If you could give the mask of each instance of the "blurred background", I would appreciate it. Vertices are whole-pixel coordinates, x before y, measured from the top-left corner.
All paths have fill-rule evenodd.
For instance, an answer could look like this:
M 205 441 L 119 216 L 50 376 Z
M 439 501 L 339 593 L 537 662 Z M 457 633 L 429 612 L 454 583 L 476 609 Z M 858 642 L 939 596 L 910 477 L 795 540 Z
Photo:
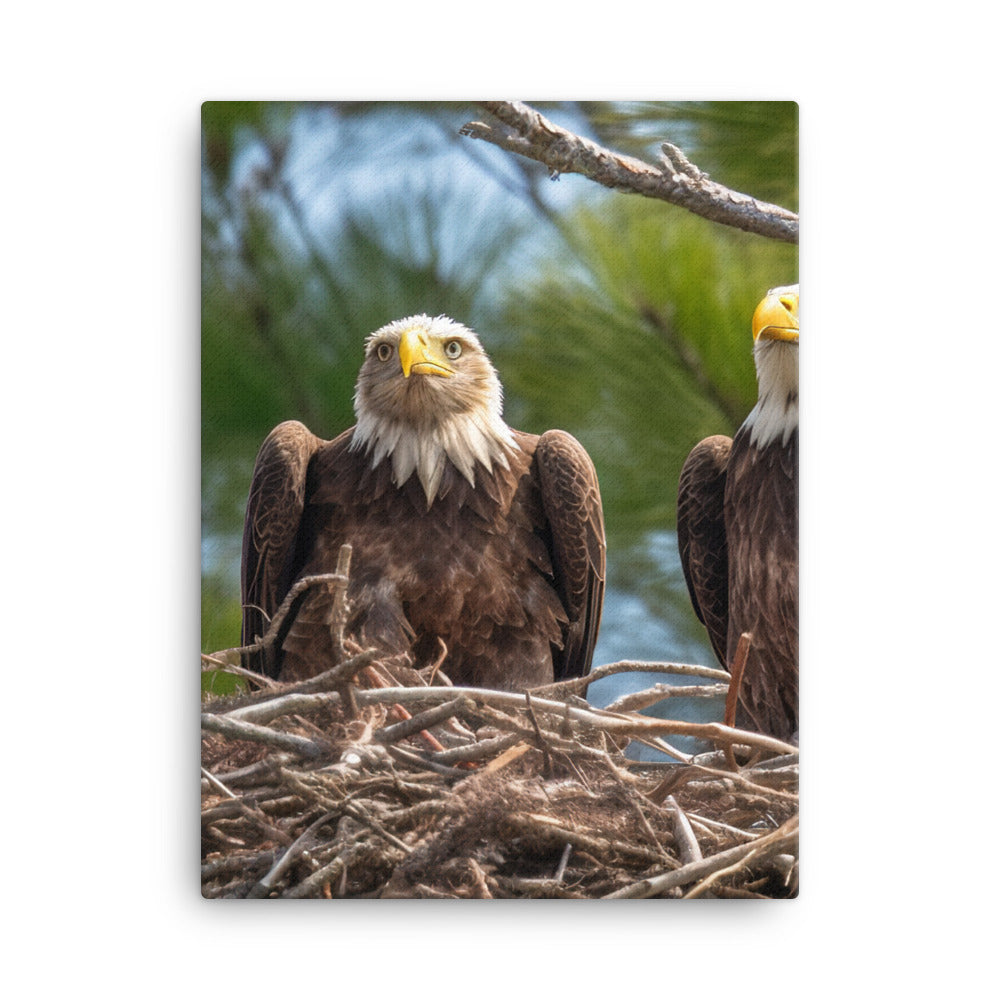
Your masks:
M 243 512 L 257 448 L 280 420 L 296 418 L 329 439 L 354 423 L 352 396 L 366 335 L 390 320 L 419 312 L 444 313 L 476 330 L 502 376 L 507 423 L 534 434 L 556 427 L 570 431 L 588 449 L 600 477 L 608 540 L 608 589 L 594 665 L 626 659 L 717 664 L 683 585 L 674 530 L 678 474 L 687 452 L 702 436 L 735 431 L 757 399 L 749 318 L 767 288 L 798 281 L 797 248 L 719 226 L 664 203 L 607 190 L 576 174 L 552 178 L 542 165 L 458 134 L 463 124 L 486 115 L 472 103 L 339 102 L 319 103 L 209 102 L 202 111 L 202 649 L 208 653 L 240 642 L 239 565 Z M 798 109 L 793 102 L 708 102 L 530 102 L 555 123 L 618 151 L 658 164 L 660 142 L 671 141 L 716 182 L 797 212 Z M 593 684 L 588 697 L 597 705 L 666 678 L 628 675 Z M 676 700 L 662 714 L 688 719 L 721 718 L 721 702 Z

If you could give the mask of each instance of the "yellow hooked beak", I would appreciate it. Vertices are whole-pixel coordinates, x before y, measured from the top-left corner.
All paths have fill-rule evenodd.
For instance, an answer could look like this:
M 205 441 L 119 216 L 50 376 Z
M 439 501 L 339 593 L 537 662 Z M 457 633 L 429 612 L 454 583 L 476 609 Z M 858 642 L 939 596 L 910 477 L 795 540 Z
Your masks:
M 785 288 L 772 289 L 756 308 L 752 321 L 753 338 L 755 342 L 760 339 L 797 343 L 799 338 L 799 318 L 798 314 L 799 300 L 798 285 Z
M 455 369 L 449 364 L 443 353 L 442 346 L 438 338 L 430 338 L 426 331 L 416 326 L 403 332 L 400 339 L 398 351 L 404 377 L 409 378 L 411 373 L 449 377 L 455 373 Z

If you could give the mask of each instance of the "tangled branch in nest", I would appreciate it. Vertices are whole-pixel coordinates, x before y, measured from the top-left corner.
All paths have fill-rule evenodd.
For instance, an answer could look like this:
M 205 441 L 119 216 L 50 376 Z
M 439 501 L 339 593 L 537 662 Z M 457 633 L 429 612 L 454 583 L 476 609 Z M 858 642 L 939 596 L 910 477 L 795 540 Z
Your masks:
M 631 898 L 648 896 L 787 897 L 797 892 L 798 750 L 779 741 L 719 724 L 697 724 L 594 709 L 570 695 L 560 701 L 543 689 L 527 694 L 427 684 L 427 677 L 366 654 L 312 681 L 273 686 L 240 698 L 207 702 L 203 707 L 203 894 L 209 897 L 498 897 Z M 640 763 L 625 758 L 624 747 L 634 737 L 667 747 L 678 763 Z M 663 740 L 678 734 L 710 739 L 720 750 L 692 757 L 682 754 Z M 342 697 L 346 669 L 372 684 L 395 684 L 355 689 L 353 712 Z M 748 763 L 730 770 L 726 751 L 732 749 Z

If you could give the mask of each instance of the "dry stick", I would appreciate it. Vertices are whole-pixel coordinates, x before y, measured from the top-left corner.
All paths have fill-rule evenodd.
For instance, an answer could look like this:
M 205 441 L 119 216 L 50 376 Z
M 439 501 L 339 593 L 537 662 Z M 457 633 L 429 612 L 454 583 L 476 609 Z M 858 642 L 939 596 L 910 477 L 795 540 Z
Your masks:
M 444 640 L 439 635 L 437 639 L 440 649 L 439 655 L 430 668 L 427 681 L 428 685 L 433 684 L 434 680 L 440 669 L 448 653 L 448 647 Z M 445 675 L 445 678 L 448 682 L 447 686 L 452 686 L 450 681 Z
M 572 843 L 567 842 L 565 846 L 557 869 L 552 879 L 556 883 L 562 882 L 571 852 L 573 848 Z
M 331 642 L 336 662 L 342 662 L 347 659 L 344 635 L 349 612 L 346 594 L 349 581 L 349 571 L 353 548 L 348 542 L 341 546 L 338 554 L 337 573 L 338 578 L 334 584 L 332 594 L 333 599 L 330 615 L 330 630 Z M 350 719 L 355 719 L 358 715 L 354 686 L 351 682 L 351 676 L 345 675 L 337 687 L 342 699 L 346 715 Z
M 690 823 L 703 829 L 706 833 L 711 834 L 717 830 L 748 841 L 757 839 L 757 834 L 689 811 L 686 816 Z
M 314 741 L 229 717 L 225 715 L 215 715 L 208 713 L 201 713 L 201 729 L 218 733 L 228 738 L 263 743 L 310 758 L 315 758 L 321 755 L 323 751 L 322 747 Z
M 681 697 L 696 698 L 716 698 L 724 696 L 728 689 L 727 685 L 718 684 L 710 685 L 681 685 L 657 684 L 652 687 L 623 695 L 605 707 L 606 712 L 624 712 L 637 711 L 664 700 Z
M 388 688 L 388 682 L 372 667 L 368 665 L 363 672 L 368 679 L 379 688 Z M 445 749 L 438 739 L 424 729 L 419 729 L 420 736 L 432 751 L 440 751 Z M 402 722 L 410 720 L 412 716 L 402 705 L 395 703 L 390 706 L 390 712 Z
M 233 801 L 239 808 L 241 813 L 264 832 L 266 836 L 276 840 L 280 843 L 288 844 L 292 838 L 270 823 L 261 809 L 257 806 L 250 806 L 226 787 L 226 785 L 204 768 L 201 768 L 202 775 Z M 205 818 L 203 814 L 203 823 Z
M 278 682 L 255 671 L 249 670 L 241 666 L 218 659 L 216 654 L 209 654 L 201 653 L 201 660 L 203 661 L 202 672 L 219 672 L 231 674 L 249 679 L 268 687 L 276 687 Z M 222 652 L 237 652 L 243 649 L 247 651 L 256 651 L 254 646 L 238 647 L 231 650 L 219 651 Z
M 488 899 L 494 898 L 492 893 L 489 888 L 485 873 L 481 867 L 475 859 L 471 857 L 467 859 L 469 868 L 473 876 L 474 882 L 474 886 L 478 894 L 475 898 Z
M 342 703 L 341 693 L 334 691 L 284 694 L 274 696 L 264 701 L 238 707 L 224 713 L 219 717 L 250 724 L 258 724 L 262 726 L 286 715 L 306 713 L 319 708 L 335 706 Z
M 714 871 L 683 895 L 682 899 L 693 899 L 702 895 L 717 881 L 737 872 L 754 858 L 756 853 L 751 849 L 745 857 L 727 867 Z
M 629 804 L 637 815 L 643 828 L 654 847 L 658 848 L 664 856 L 669 858 L 669 855 L 660 842 L 660 838 L 657 835 L 645 813 L 633 792 L 628 799 Z M 683 860 L 683 851 L 682 853 L 682 862 Z
M 414 849 L 389 831 L 376 819 L 355 803 L 346 801 L 343 804 L 343 808 L 346 813 L 368 827 L 387 842 L 401 850 L 407 855 L 411 854 Z
M 248 792 L 263 815 L 265 804 L 271 813 L 276 813 L 283 810 L 286 814 L 300 811 L 307 801 L 297 795 L 282 795 L 273 787 Z M 204 826 L 222 820 L 239 818 L 244 812 L 244 804 L 241 799 L 234 798 L 203 809 L 201 813 L 201 821 Z
M 498 737 L 489 738 L 464 746 L 457 746 L 434 754 L 431 760 L 440 764 L 448 764 L 478 760 L 503 751 L 516 744 L 524 738 L 519 732 L 511 732 Z
M 249 893 L 248 898 L 265 898 L 275 883 L 287 869 L 295 858 L 302 854 L 305 848 L 308 837 L 317 829 L 338 815 L 338 812 L 326 812 L 305 829 L 274 864 L 264 877 L 258 881 Z
M 377 660 L 381 654 L 377 649 L 371 648 L 361 652 L 314 677 L 287 685 L 282 685 L 279 691 L 258 692 L 241 699 L 237 707 L 229 709 L 225 714 L 229 717 L 262 724 L 284 715 L 301 713 L 313 709 L 340 703 L 345 682 Z M 309 697 L 320 694 L 319 698 Z
M 442 722 L 461 711 L 473 708 L 474 702 L 463 695 L 443 704 L 412 716 L 402 721 L 375 731 L 372 737 L 375 741 L 384 744 L 393 743 L 406 738 L 420 731 Z
M 543 735 L 532 705 L 530 693 L 525 692 L 525 696 L 528 714 L 534 730 L 537 746 L 542 751 L 543 758 L 544 778 L 551 778 L 553 771 L 552 761 L 548 744 Z
M 697 665 L 638 661 L 618 661 L 614 663 L 602 665 L 594 668 L 586 675 L 532 688 L 532 694 L 544 697 L 561 697 L 571 694 L 579 694 L 585 691 L 590 684 L 603 678 L 621 673 L 635 672 L 664 673 L 682 676 L 697 676 L 728 683 L 731 677 L 727 671 Z
M 381 655 L 378 649 L 370 648 L 340 662 L 335 666 L 320 674 L 306 680 L 300 681 L 283 688 L 282 694 L 299 693 L 309 693 L 336 689 L 363 669 L 373 663 Z
M 346 656 L 344 641 L 344 634 L 348 617 L 347 592 L 351 559 L 353 549 L 349 542 L 341 545 L 338 555 L 338 560 L 332 589 L 333 603 L 330 626 L 331 637 L 334 650 L 339 660 L 343 660 Z
M 346 576 L 339 573 L 340 562 L 338 562 L 338 572 L 330 574 L 317 574 L 301 578 L 293 585 L 270 621 L 265 635 L 250 644 L 218 651 L 212 655 L 201 653 L 202 659 L 213 664 L 214 668 L 246 677 L 271 687 L 275 682 L 266 676 L 223 661 L 218 657 L 228 655 L 241 656 L 245 654 L 264 651 L 274 644 L 278 633 L 294 602 L 305 590 L 320 585 L 333 584 L 335 593 L 342 584 L 346 592 Z
M 343 577 L 337 573 L 323 573 L 300 578 L 290 589 L 272 618 L 264 637 L 249 646 L 239 647 L 235 650 L 240 653 L 258 651 L 273 644 L 280 628 L 288 614 L 294 601 L 307 589 L 320 585 L 333 584 L 335 590 L 343 581 Z
M 717 723 L 693 723 L 638 715 L 609 717 L 598 714 L 600 710 L 582 709 L 564 702 L 542 699 L 533 694 L 531 701 L 534 711 L 557 715 L 560 721 L 566 714 L 575 722 L 588 728 L 623 736 L 646 736 L 679 735 L 694 737 L 721 744 L 745 745 L 774 753 L 797 754 L 797 747 L 765 734 L 743 731 Z M 438 702 L 464 694 L 474 699 L 478 704 L 506 708 L 526 709 L 525 693 L 497 691 L 456 686 L 451 688 L 394 688 L 358 691 L 359 705 L 396 701 L 404 705 L 429 701 Z
M 477 713 L 491 721 L 494 725 L 507 729 L 532 746 L 538 748 L 540 740 L 551 749 L 555 749 L 567 754 L 574 753 L 604 761 L 607 755 L 602 750 L 582 744 L 575 740 L 562 737 L 551 730 L 542 730 L 535 718 L 534 725 L 530 725 L 486 704 L 482 704 L 477 707 Z
M 716 870 L 699 882 L 682 897 L 686 899 L 698 898 L 715 883 L 728 876 L 734 874 L 747 865 L 758 855 L 759 851 L 750 850 L 745 858 L 725 868 Z M 773 855 L 776 863 L 782 855 Z
M 694 782 L 728 782 L 741 790 L 768 798 L 793 803 L 798 803 L 798 794 L 756 784 L 741 772 L 723 771 L 696 764 L 692 764 L 670 774 L 645 795 L 653 804 L 660 804 L 679 787 Z
M 283 894 L 283 898 L 305 898 L 320 890 L 326 884 L 346 873 L 346 866 L 342 857 L 338 854 L 330 861 L 297 885 L 290 888 Z
M 688 818 L 673 796 L 668 796 L 665 803 L 668 808 L 673 812 L 673 832 L 678 845 L 682 864 L 685 865 L 695 863 L 703 859 L 701 850 Z
M 725 704 L 724 721 L 727 726 L 735 726 L 735 721 L 739 692 L 752 640 L 752 633 L 744 632 L 740 636 L 730 669 L 731 673 L 731 678 Z M 734 771 L 738 769 L 732 745 L 726 745 L 725 750 L 726 756 L 730 769 Z
M 796 844 L 798 833 L 798 820 L 794 817 L 777 830 L 748 844 L 738 845 L 701 861 L 685 865 L 673 871 L 639 881 L 602 897 L 607 899 L 630 898 L 648 898 L 674 888 L 695 882 L 717 871 L 743 862 L 751 858 L 762 860 L 779 853 L 785 853 Z
M 614 840 L 577 829 L 566 827 L 558 820 L 543 814 L 516 812 L 508 815 L 507 822 L 520 834 L 538 834 L 582 849 L 598 857 L 614 852 L 622 856 L 659 864 L 672 863 L 672 859 L 665 859 L 661 851 L 651 849 L 637 844 Z
M 678 148 L 668 143 L 661 145 L 664 166 L 655 167 L 640 160 L 607 149 L 554 124 L 528 105 L 521 102 L 490 101 L 479 103 L 502 124 L 469 122 L 460 130 L 460 134 L 482 140 L 544 164 L 556 176 L 565 173 L 579 173 L 608 188 L 666 201 L 712 221 L 770 238 L 793 244 L 798 242 L 798 216 L 787 209 L 760 201 L 719 184 L 691 163 Z
M 467 770 L 462 770 L 437 763 L 433 760 L 428 760 L 394 744 L 387 747 L 389 754 L 396 759 L 411 766 L 448 777 L 467 778 L 471 773 Z

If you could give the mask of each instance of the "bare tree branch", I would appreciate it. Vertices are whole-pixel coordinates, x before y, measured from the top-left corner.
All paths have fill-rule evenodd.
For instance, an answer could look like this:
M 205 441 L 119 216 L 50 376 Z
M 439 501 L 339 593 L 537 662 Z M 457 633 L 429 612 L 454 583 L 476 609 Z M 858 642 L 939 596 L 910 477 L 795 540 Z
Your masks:
M 712 221 L 762 236 L 794 244 L 798 242 L 798 216 L 787 209 L 763 202 L 714 182 L 671 143 L 662 143 L 664 166 L 656 167 L 634 158 L 610 150 L 553 124 L 533 108 L 521 102 L 490 101 L 481 105 L 498 120 L 498 125 L 471 121 L 460 130 L 461 134 L 480 139 L 544 164 L 556 176 L 563 173 L 579 173 L 609 188 L 666 201 Z

